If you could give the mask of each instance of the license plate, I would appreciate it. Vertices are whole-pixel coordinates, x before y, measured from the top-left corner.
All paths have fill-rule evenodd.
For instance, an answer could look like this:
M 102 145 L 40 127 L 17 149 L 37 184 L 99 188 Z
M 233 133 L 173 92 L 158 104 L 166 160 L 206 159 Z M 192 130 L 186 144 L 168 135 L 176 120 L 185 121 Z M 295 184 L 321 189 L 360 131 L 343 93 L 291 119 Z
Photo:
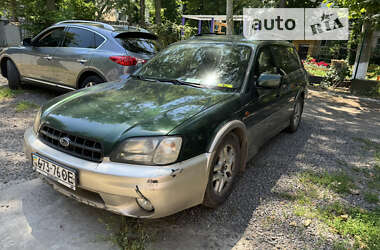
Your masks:
M 77 174 L 75 170 L 65 167 L 45 158 L 40 157 L 39 155 L 33 154 L 32 155 L 32 164 L 36 171 L 60 183 L 61 184 L 74 190 L 76 189 L 76 183 Z

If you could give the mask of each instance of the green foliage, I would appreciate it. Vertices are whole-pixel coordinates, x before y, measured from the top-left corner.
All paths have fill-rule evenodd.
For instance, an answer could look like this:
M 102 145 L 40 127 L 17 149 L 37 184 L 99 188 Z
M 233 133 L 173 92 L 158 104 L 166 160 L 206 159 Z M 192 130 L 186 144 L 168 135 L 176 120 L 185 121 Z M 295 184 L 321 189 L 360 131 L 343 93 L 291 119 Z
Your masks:
M 367 192 L 364 194 L 364 198 L 367 202 L 371 203 L 375 203 L 379 202 L 379 199 L 377 194 L 369 192 Z
M 326 223 L 333 228 L 340 234 L 344 236 L 352 236 L 355 240 L 355 244 L 357 248 L 374 249 L 380 249 L 380 210 L 370 211 L 362 209 L 355 207 L 346 206 L 340 203 L 334 203 L 324 207 L 317 209 L 320 218 Z
M 4 98 L 12 98 L 16 97 L 16 95 L 21 93 L 24 91 L 20 90 L 12 90 L 7 87 L 3 86 L 1 86 L 0 89 L 0 100 Z
M 16 110 L 16 112 L 22 112 L 28 110 L 33 110 L 38 108 L 40 107 L 36 104 L 31 102 L 26 101 L 22 101 L 18 103 L 15 108 Z
M 321 82 L 322 86 L 328 87 L 330 86 L 335 87 L 339 85 L 341 83 L 348 77 L 350 76 L 350 71 L 348 66 L 346 62 L 343 62 L 339 64 L 331 64 L 330 70 L 327 73 L 323 81 Z
M 148 27 L 149 30 L 157 35 L 159 38 L 160 43 L 163 48 L 167 47 L 170 44 L 174 42 L 179 41 L 181 37 L 182 36 L 180 36 L 182 29 L 184 33 L 183 38 L 186 39 L 195 34 L 196 29 L 187 25 L 179 25 L 175 23 L 168 20 L 163 20 L 162 24 L 158 25 L 159 24 L 153 24 Z
M 320 186 L 326 187 L 338 193 L 348 193 L 350 192 L 350 188 L 354 188 L 354 184 L 352 178 L 344 173 L 338 172 L 340 173 L 333 173 L 331 174 L 326 172 L 320 173 L 306 172 L 304 172 L 300 174 L 300 178 L 301 182 L 305 183 L 309 183 L 309 182 L 317 185 Z

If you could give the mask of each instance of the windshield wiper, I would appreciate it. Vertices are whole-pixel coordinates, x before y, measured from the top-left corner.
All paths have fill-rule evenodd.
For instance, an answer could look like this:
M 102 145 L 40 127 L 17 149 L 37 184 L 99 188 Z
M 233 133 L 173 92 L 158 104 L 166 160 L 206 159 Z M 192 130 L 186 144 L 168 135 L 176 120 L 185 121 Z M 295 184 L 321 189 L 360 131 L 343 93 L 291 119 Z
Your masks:
M 157 79 L 153 78 L 147 78 L 143 76 L 139 75 L 131 74 L 130 76 L 139 80 L 152 81 L 158 81 Z
M 202 88 L 205 87 L 199 84 L 192 83 L 183 81 L 176 79 L 165 79 L 159 78 L 161 79 L 155 79 L 158 81 L 163 82 L 167 82 L 171 83 L 175 85 L 185 85 L 194 87 L 198 88 Z

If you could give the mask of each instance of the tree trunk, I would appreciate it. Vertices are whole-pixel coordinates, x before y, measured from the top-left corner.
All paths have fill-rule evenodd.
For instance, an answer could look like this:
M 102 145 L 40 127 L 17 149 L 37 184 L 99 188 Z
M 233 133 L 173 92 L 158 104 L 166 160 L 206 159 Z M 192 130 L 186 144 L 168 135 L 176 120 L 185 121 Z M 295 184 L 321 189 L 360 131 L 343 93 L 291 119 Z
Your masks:
M 229 35 L 233 35 L 234 33 L 234 29 L 233 12 L 233 0 L 227 0 L 226 11 L 227 15 L 226 20 L 227 26 L 227 30 L 226 34 Z
M 156 24 L 161 24 L 161 0 L 154 0 L 155 4 L 155 18 Z
M 46 2 L 46 6 L 49 11 L 55 11 L 56 9 L 55 0 L 47 0 Z
M 140 0 L 140 25 L 144 27 L 145 27 L 145 0 Z
M 359 45 L 357 49 L 355 62 L 352 74 L 352 78 L 355 79 L 365 79 L 371 54 L 373 48 L 372 45 L 373 36 L 374 32 L 372 28 L 370 23 L 367 22 L 363 24 L 362 30 L 363 38 Z

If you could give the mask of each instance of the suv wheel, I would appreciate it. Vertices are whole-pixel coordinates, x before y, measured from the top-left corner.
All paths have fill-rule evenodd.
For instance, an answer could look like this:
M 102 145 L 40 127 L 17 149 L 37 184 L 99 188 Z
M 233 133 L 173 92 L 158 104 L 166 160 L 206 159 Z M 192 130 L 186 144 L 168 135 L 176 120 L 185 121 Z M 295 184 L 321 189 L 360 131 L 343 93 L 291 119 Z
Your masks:
M 82 83 L 80 84 L 80 88 L 85 88 L 93 86 L 97 84 L 103 83 L 104 81 L 103 79 L 98 76 L 94 75 L 86 77 Z
M 217 149 L 213 159 L 212 164 L 210 168 L 209 179 L 204 198 L 203 205 L 210 207 L 216 207 L 223 203 L 227 198 L 230 194 L 232 190 L 238 174 L 240 166 L 240 151 L 239 140 L 235 134 L 232 133 L 227 135 Z
M 7 60 L 7 71 L 8 85 L 10 89 L 14 90 L 19 88 L 20 84 L 20 75 L 15 65 L 14 64 L 11 60 Z
M 294 106 L 293 112 L 290 119 L 290 124 L 288 128 L 286 130 L 291 133 L 295 132 L 298 128 L 299 124 L 300 123 L 303 110 L 304 103 L 304 99 L 301 97 L 299 98 L 298 98 Z

